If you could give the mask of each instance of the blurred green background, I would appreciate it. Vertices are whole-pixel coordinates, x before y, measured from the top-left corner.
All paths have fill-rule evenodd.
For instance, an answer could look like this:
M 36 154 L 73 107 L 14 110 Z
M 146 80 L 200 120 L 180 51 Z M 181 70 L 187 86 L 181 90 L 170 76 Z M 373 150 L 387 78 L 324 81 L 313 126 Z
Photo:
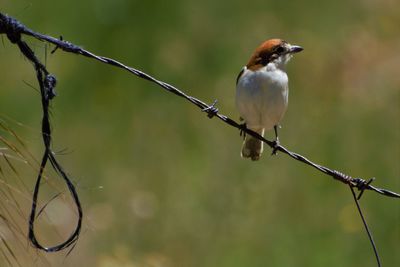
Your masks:
M 272 158 L 267 150 L 258 163 L 240 159 L 241 139 L 238 132 L 215 119 L 210 120 L 195 107 L 154 85 L 115 68 L 78 56 L 58 51 L 52 55 L 43 43 L 27 38 L 29 43 L 58 79 L 57 96 L 53 102 L 52 115 L 55 151 L 67 151 L 57 157 L 76 182 L 85 213 L 83 230 L 77 246 L 67 258 L 64 253 L 46 254 L 36 251 L 23 239 L 23 246 L 13 246 L 13 236 L 7 234 L 7 223 L 0 223 L 2 236 L 23 266 L 61 266 L 138 267 L 205 266 L 209 267 L 280 266 L 376 266 L 372 250 L 347 187 L 281 154 Z M 234 105 L 236 75 L 258 45 L 266 39 L 278 37 L 306 48 L 289 63 L 290 104 L 279 134 L 283 145 L 320 163 L 357 177 L 377 177 L 376 185 L 400 192 L 400 2 L 395 0 L 311 1 L 137 1 L 119 0 L 21 1 L 1 0 L 1 11 L 15 17 L 34 30 L 56 37 L 60 36 L 97 54 L 113 58 L 151 74 L 209 103 L 217 98 L 220 112 L 236 119 L 238 115 Z M 28 150 L 39 159 L 43 149 L 40 136 L 40 97 L 28 84 L 38 88 L 32 67 L 4 35 L 0 50 L 0 116 L 24 141 Z M 379 250 L 383 266 L 400 266 L 400 201 L 366 192 L 361 203 Z M 48 204 L 46 218 L 39 220 L 38 237 L 47 245 L 55 244 L 71 231 L 76 220 L 70 198 L 59 178 L 54 176 L 49 180 L 54 184 L 43 191 L 42 204 L 59 191 L 66 193 Z M 23 213 L 15 216 L 25 236 L 35 173 L 27 165 L 16 163 L 21 178 L 27 186 L 25 196 L 18 202 Z M 0 266 L 12 265 L 5 258 L 0 256 Z M 7 183 L 17 189 L 20 185 L 9 179 Z M 53 235 L 55 228 L 62 236 Z

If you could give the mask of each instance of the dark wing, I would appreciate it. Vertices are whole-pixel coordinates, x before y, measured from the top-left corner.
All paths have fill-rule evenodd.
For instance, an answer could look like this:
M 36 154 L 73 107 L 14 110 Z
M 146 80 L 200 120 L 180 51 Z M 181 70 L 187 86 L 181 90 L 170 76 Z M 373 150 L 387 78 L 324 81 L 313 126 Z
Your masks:
M 244 72 L 246 68 L 246 66 L 244 66 L 241 70 L 236 79 L 236 86 L 240 78 Z

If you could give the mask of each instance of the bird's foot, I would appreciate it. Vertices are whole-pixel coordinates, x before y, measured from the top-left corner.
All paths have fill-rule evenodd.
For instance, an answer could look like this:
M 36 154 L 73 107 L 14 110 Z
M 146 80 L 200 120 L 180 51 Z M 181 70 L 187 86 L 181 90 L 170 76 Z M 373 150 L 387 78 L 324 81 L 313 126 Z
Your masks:
M 240 123 L 240 136 L 243 137 L 244 140 L 246 138 L 246 134 L 245 129 L 246 131 L 247 127 L 246 123 L 242 123 L 241 125 Z
M 273 149 L 271 155 L 271 156 L 276 155 L 277 155 L 277 151 L 279 150 L 280 144 L 279 139 L 277 139 L 273 141 Z

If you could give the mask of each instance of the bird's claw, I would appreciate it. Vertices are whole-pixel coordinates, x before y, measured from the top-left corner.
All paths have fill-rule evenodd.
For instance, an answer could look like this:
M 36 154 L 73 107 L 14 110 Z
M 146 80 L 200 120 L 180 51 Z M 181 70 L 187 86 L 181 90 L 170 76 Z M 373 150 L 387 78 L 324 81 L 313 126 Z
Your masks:
M 214 117 L 216 114 L 217 116 L 218 110 L 219 112 L 218 108 L 215 107 L 217 103 L 217 100 L 215 100 L 211 105 L 207 107 L 202 109 L 202 111 L 207 113 L 207 115 L 210 119 Z
M 240 123 L 240 136 L 243 137 L 244 140 L 246 138 L 246 134 L 245 129 L 246 131 L 247 127 L 246 123 L 242 123 L 241 125 Z
M 273 141 L 273 149 L 271 155 L 271 156 L 276 155 L 277 155 L 277 151 L 279 150 L 280 144 L 279 139 L 275 139 L 277 140 Z

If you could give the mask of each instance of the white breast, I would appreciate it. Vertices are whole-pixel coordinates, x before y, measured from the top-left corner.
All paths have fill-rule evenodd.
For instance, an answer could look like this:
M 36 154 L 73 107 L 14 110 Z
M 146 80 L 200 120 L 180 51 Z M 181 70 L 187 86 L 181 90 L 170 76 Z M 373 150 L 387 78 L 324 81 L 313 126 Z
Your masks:
M 245 69 L 237 84 L 236 97 L 236 105 L 241 117 L 245 120 L 248 128 L 255 129 L 265 128 L 265 130 L 270 130 L 276 125 L 278 125 L 284 114 L 287 108 L 288 100 L 288 78 L 286 74 L 283 70 L 276 68 L 274 64 L 268 64 L 268 65 L 256 71 Z

